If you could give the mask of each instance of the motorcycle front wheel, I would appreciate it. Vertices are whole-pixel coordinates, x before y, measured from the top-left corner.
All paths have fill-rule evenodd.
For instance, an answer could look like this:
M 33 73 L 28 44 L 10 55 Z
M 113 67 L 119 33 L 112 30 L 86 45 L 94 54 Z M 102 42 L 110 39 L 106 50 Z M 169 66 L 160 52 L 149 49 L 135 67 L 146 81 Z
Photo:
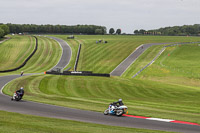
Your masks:
M 107 108 L 104 112 L 104 115 L 108 115 L 109 114 L 109 110 Z

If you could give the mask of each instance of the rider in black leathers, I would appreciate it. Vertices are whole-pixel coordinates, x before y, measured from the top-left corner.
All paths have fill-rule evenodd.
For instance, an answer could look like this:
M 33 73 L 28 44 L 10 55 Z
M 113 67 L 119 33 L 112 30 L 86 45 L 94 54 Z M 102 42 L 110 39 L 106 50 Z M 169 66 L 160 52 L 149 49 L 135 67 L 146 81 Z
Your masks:
M 16 91 L 17 95 L 20 95 L 22 98 L 24 94 L 24 88 L 22 86 L 20 89 Z
M 117 107 L 124 105 L 122 101 L 122 99 L 120 99 L 116 102 L 113 102 L 112 105 L 115 106 L 119 106 Z

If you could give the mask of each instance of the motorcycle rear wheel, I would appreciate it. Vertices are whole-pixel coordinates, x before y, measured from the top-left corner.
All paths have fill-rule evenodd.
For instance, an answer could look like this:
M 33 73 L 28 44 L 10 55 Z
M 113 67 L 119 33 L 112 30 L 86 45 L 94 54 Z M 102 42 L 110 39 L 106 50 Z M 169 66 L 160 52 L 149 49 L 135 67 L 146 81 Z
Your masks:
M 116 116 L 122 116 L 124 112 L 122 111 L 124 110 L 117 110 L 116 112 Z

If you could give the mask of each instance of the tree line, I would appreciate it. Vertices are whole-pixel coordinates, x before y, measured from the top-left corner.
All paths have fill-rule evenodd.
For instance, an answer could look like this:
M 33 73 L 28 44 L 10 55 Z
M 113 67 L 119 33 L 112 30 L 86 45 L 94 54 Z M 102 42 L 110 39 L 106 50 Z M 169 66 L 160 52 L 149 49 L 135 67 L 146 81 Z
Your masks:
M 62 25 L 51 25 L 49 24 L 45 25 L 27 24 L 14 24 L 8 23 L 7 26 L 9 27 L 10 31 L 10 33 L 48 33 L 65 34 L 103 34 L 101 35 L 106 34 L 106 27 L 102 26 L 90 25 L 76 25 L 72 26 Z
M 136 30 L 135 29 L 134 34 L 141 35 L 165 35 L 169 36 L 167 35 L 172 36 L 187 36 L 185 35 L 199 36 L 200 34 L 200 24 L 196 24 L 192 25 L 187 25 L 179 26 L 167 27 L 153 30 L 149 30 L 147 31 L 142 29 L 140 30 Z
M 1 24 L 0 25 L 0 38 L 2 38 L 9 33 L 9 27 L 7 25 Z

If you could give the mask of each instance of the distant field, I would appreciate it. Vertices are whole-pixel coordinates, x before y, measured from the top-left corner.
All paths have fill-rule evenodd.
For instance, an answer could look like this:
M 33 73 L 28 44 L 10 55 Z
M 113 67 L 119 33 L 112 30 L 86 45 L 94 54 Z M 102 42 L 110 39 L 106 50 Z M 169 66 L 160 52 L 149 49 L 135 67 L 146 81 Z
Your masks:
M 188 121 L 200 123 L 200 90 L 196 87 L 182 86 L 145 80 L 140 80 L 121 78 L 85 77 L 70 76 L 40 75 L 36 76 L 25 77 L 15 80 L 8 84 L 4 89 L 4 93 L 11 95 L 18 88 L 24 85 L 26 93 L 23 99 L 46 103 L 69 107 L 95 111 L 102 112 L 107 108 L 108 104 L 121 98 L 122 98 L 129 109 L 129 114 L 145 116 L 150 117 L 154 117 Z
M 0 111 L 0 132 L 3 133 L 14 133 L 18 132 L 23 133 L 62 133 L 66 132 L 75 133 L 102 133 L 120 133 L 126 131 L 126 133 L 169 133 L 171 132 L 167 132 L 155 130 L 148 130 L 142 129 L 128 128 L 113 126 L 109 126 L 97 124 L 87 123 L 74 121 L 68 120 L 64 120 L 52 118 L 48 118 L 35 116 L 29 115 L 24 115 L 16 113 L 12 113 L 8 112 Z

